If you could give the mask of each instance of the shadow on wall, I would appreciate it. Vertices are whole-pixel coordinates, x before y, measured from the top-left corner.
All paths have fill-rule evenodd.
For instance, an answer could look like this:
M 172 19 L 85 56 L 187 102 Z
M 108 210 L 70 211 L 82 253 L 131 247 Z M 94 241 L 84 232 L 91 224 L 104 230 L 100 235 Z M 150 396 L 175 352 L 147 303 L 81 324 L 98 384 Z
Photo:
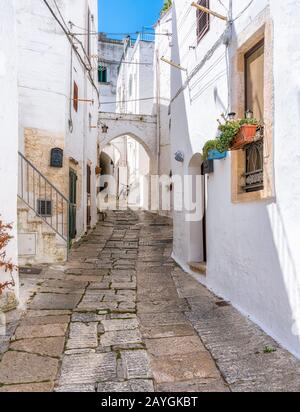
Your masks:
M 276 203 L 256 203 L 232 205 L 231 200 L 231 186 L 230 179 L 231 165 L 229 159 L 225 162 L 215 162 L 215 172 L 210 178 L 208 188 L 207 228 L 208 240 L 208 268 L 207 285 L 213 292 L 229 301 L 242 312 L 248 316 L 268 333 L 297 356 L 300 357 L 300 292 L 295 262 L 291 250 L 281 211 Z

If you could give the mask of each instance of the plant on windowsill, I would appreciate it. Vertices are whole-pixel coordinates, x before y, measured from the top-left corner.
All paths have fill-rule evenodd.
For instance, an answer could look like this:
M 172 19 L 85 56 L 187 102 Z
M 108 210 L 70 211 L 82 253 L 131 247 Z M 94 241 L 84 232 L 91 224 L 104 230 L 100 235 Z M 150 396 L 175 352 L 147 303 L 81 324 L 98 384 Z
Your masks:
M 257 128 L 259 127 L 259 123 L 256 119 L 250 118 L 245 118 L 237 120 L 226 120 L 225 124 L 219 124 L 219 130 L 220 134 L 218 138 L 214 140 L 210 140 L 206 142 L 203 148 L 203 160 L 214 160 L 221 159 L 225 158 L 228 151 L 231 150 L 238 150 L 242 148 L 246 145 L 254 142 L 256 136 Z
M 5 289 L 16 286 L 13 277 L 13 273 L 17 268 L 11 261 L 7 260 L 5 249 L 12 238 L 9 234 L 9 232 L 12 228 L 12 226 L 8 224 L 4 224 L 2 220 L 0 220 L 0 270 L 3 270 L 11 275 L 11 281 L 4 282 L 0 282 L 0 296 L 2 295 Z

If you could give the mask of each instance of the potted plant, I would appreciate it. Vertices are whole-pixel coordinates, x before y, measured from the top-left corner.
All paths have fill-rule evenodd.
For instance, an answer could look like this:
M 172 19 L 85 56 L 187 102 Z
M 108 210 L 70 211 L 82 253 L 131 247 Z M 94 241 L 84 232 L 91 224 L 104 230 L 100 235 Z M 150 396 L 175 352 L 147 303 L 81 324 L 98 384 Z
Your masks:
M 242 119 L 240 122 L 240 128 L 232 143 L 231 148 L 233 151 L 242 149 L 245 146 L 254 142 L 259 124 L 259 122 L 255 119 Z
M 210 140 L 206 142 L 203 148 L 203 160 L 218 160 L 226 158 L 228 150 L 238 150 L 242 148 L 246 145 L 254 142 L 259 124 L 258 120 L 251 118 L 243 118 L 245 119 L 233 120 L 235 119 L 228 120 L 223 124 L 219 123 L 219 131 L 220 133 L 218 138 L 214 140 Z

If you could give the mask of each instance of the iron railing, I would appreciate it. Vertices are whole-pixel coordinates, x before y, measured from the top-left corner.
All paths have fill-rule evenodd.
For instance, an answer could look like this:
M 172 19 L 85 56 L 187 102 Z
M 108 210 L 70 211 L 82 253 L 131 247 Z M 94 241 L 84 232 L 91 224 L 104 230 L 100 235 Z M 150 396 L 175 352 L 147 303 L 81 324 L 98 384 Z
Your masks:
M 67 198 L 21 153 L 19 151 L 19 171 L 18 196 L 29 208 L 61 238 L 67 243 L 68 249 L 70 236 L 69 231 L 69 222 L 70 210 L 73 206 Z

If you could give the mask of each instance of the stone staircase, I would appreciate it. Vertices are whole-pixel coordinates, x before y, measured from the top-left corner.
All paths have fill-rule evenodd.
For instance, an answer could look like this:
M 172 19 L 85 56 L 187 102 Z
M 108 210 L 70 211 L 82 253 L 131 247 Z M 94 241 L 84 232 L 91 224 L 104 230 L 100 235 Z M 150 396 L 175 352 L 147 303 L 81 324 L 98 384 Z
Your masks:
M 49 180 L 38 171 L 32 163 L 19 152 L 19 177 L 18 200 L 18 232 L 19 254 L 19 265 L 24 266 L 59 263 L 66 261 L 68 256 L 69 240 L 69 219 L 70 203 L 66 197 L 55 188 Z

